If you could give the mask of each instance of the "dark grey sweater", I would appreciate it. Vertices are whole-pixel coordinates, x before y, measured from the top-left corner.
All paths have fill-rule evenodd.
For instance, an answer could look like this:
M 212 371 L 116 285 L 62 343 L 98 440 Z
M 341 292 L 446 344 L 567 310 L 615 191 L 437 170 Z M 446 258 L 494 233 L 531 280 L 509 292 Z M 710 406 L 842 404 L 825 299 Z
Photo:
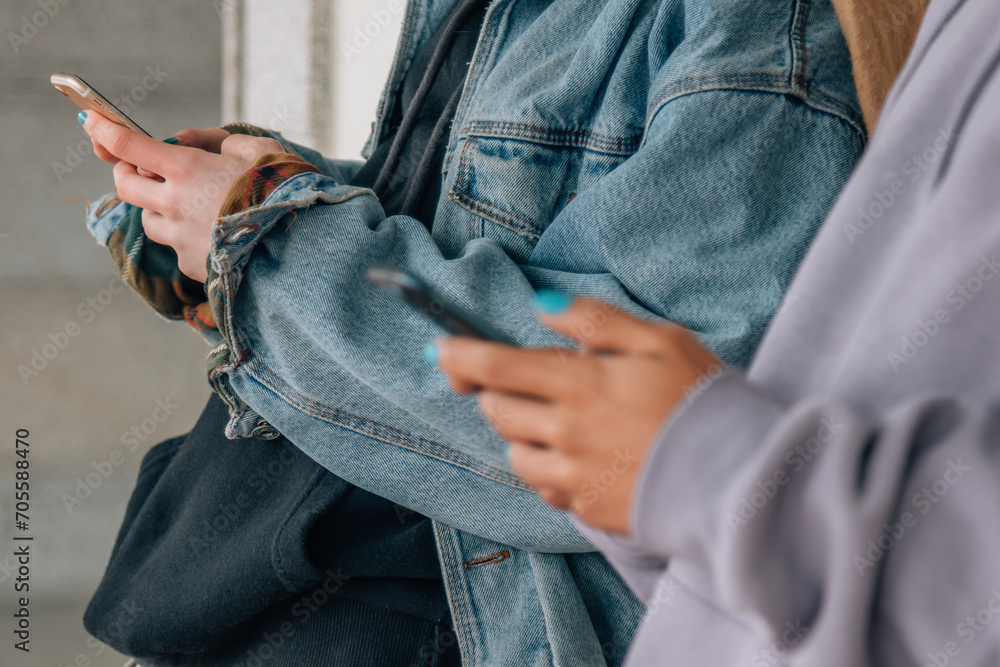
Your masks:
M 634 543 L 593 536 L 650 607 L 629 665 L 813 665 L 817 666 L 996 665 L 1000 662 L 1000 93 L 1000 3 L 995 0 L 934 0 L 910 61 L 893 91 L 867 154 L 816 241 L 747 374 L 727 372 L 690 401 L 668 423 L 647 460 L 633 508 Z

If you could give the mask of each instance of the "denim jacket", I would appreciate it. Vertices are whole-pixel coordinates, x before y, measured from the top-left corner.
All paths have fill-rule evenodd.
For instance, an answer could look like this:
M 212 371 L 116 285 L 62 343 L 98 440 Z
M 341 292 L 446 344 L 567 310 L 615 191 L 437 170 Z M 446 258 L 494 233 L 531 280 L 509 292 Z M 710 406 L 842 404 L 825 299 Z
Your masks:
M 228 435 L 274 437 L 278 431 L 339 477 L 433 518 L 445 584 L 464 663 L 471 666 L 621 665 L 643 607 L 567 517 L 544 503 L 507 465 L 507 446 L 480 415 L 474 398 L 455 396 L 443 376 L 424 362 L 421 349 L 443 332 L 369 283 L 364 272 L 373 263 L 402 267 L 524 347 L 567 344 L 537 321 L 530 303 L 535 290 L 546 288 L 604 299 L 634 313 L 686 325 L 729 364 L 742 365 L 750 358 L 809 243 L 864 148 L 865 133 L 851 78 L 849 55 L 829 0 L 493 0 L 488 11 L 447 147 L 442 194 L 431 233 L 415 218 L 387 217 L 372 191 L 346 185 L 358 164 L 333 161 L 303 147 L 285 144 L 323 172 L 298 174 L 278 187 L 261 205 L 220 219 L 213 232 L 208 292 L 223 339 L 208 360 L 211 383 L 232 409 Z M 396 89 L 420 46 L 448 16 L 458 0 L 410 0 L 398 50 L 366 154 L 386 135 Z

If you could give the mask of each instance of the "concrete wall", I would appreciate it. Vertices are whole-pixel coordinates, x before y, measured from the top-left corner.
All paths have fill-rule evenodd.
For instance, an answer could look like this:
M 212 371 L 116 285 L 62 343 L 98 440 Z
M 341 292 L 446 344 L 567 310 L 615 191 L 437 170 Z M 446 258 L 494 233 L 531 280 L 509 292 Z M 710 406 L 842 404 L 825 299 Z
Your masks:
M 83 203 L 113 189 L 111 167 L 95 159 L 76 119 L 77 108 L 51 87 L 48 76 L 58 70 L 77 74 L 113 99 L 128 95 L 127 112 L 154 136 L 167 137 L 183 127 L 217 126 L 221 119 L 221 16 L 209 0 L 3 0 L 0 11 L 0 569 L 0 665 L 13 667 L 81 664 L 120 667 L 125 659 L 88 640 L 81 623 L 83 608 L 103 572 L 144 452 L 154 443 L 190 429 L 208 396 L 202 368 L 207 346 L 183 325 L 162 321 L 132 294 L 108 290 L 114 271 L 107 249 L 97 246 L 83 225 Z M 31 575 L 32 653 L 25 655 L 11 648 L 13 492 L 14 472 L 13 437 L 19 427 L 30 430 L 32 569 Z M 178 405 L 164 422 L 146 421 L 145 442 L 133 451 L 122 445 L 121 434 L 151 418 L 158 399 Z M 18 370 L 44 349 L 52 357 L 38 375 L 22 378 Z M 123 459 L 105 478 L 107 460 L 118 449 Z M 80 328 L 72 340 L 59 336 L 71 322 Z M 67 506 L 66 497 L 86 496 L 80 505 Z
M 225 0 L 224 59 L 225 80 L 223 114 L 226 121 L 242 120 L 280 131 L 289 139 L 317 148 L 330 156 L 356 160 L 369 134 L 378 102 L 393 56 L 406 4 L 401 0 L 380 0 L 368 3 L 328 0 L 285 0 L 279 5 L 272 0 Z
M 182 324 L 163 322 L 135 296 L 119 289 L 107 249 L 97 246 L 83 226 L 84 203 L 114 189 L 110 167 L 90 154 L 89 142 L 76 121 L 77 109 L 49 85 L 49 75 L 57 70 L 77 74 L 113 100 L 128 95 L 123 105 L 132 118 L 156 137 L 167 137 L 183 127 L 213 127 L 229 120 L 245 120 L 284 131 L 289 137 L 341 157 L 357 157 L 367 136 L 403 15 L 399 0 L 362 3 L 337 0 L 6 0 L 0 6 L 0 569 L 0 620 L 0 666 L 121 665 L 125 659 L 87 640 L 80 621 L 87 600 L 99 581 L 133 486 L 140 459 L 152 444 L 190 430 L 209 395 L 202 369 L 207 347 Z M 9 619 L 13 596 L 9 555 L 13 526 L 13 433 L 22 427 L 31 431 L 33 652 L 27 656 L 11 650 Z M 141 446 L 132 450 L 121 439 L 135 427 L 144 434 Z M 177 406 L 164 422 L 152 420 L 158 401 Z M 52 357 L 36 375 L 22 374 L 43 351 Z M 80 332 L 69 340 L 61 334 L 72 323 Z

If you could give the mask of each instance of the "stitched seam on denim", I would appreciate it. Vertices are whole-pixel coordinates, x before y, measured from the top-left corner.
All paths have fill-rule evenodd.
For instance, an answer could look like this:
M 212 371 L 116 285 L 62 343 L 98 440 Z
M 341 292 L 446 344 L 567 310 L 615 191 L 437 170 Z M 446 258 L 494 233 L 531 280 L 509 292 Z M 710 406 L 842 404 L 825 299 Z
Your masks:
M 805 75 L 807 64 L 806 32 L 811 5 L 809 0 L 795 0 L 790 38 L 793 64 L 790 83 L 793 90 L 800 96 L 804 96 L 806 87 L 805 82 Z
M 479 120 L 468 123 L 462 129 L 463 135 L 485 136 L 516 139 L 554 146 L 568 146 L 621 156 L 631 156 L 638 148 L 643 136 L 619 137 L 601 134 L 586 130 L 562 130 L 524 123 Z
M 467 592 L 463 592 L 462 598 L 459 602 L 459 607 L 463 617 L 461 631 L 467 643 L 472 644 L 471 634 L 467 626 L 469 618 L 473 616 L 471 613 L 471 602 L 468 598 Z M 461 562 L 454 543 L 454 535 L 445 544 L 446 553 L 453 564 L 457 566 Z
M 540 238 L 541 232 L 535 225 L 528 221 L 469 194 L 469 180 L 471 176 L 471 159 L 467 154 L 473 151 L 476 144 L 476 138 L 471 136 L 463 147 L 459 162 L 458 173 L 455 183 L 449 195 L 449 199 L 463 205 L 473 212 L 486 218 L 502 226 L 509 228 L 518 233 L 527 235 L 536 240 Z
M 819 110 L 841 118 L 850 125 L 866 140 L 868 136 L 867 128 L 860 113 L 848 104 L 811 85 L 807 88 L 808 94 L 804 101 L 811 106 Z
M 527 223 L 512 221 L 509 216 L 513 215 L 499 209 L 493 205 L 465 193 L 458 193 L 454 200 L 466 206 L 472 211 L 499 225 L 535 240 L 540 239 L 540 234 L 534 226 Z
M 544 608 L 539 600 L 540 613 L 543 629 L 543 636 L 545 639 L 545 647 L 549 657 L 549 663 L 554 665 L 552 646 L 550 635 L 549 627 Z M 536 591 L 538 588 L 537 576 L 533 576 L 533 581 Z M 533 570 L 533 575 L 535 574 Z
M 457 593 L 455 602 L 461 615 L 461 623 L 456 623 L 456 628 L 470 648 L 468 657 L 470 661 L 476 662 L 476 645 L 469 621 L 475 617 L 471 612 L 472 602 L 468 599 L 467 580 L 460 576 L 454 574 L 453 578 L 461 581 L 463 589 Z M 452 566 L 457 569 L 461 562 L 456 547 L 454 534 L 439 536 L 439 543 L 445 552 L 445 556 L 450 559 Z M 448 529 L 453 531 L 456 529 Z
M 421 438 L 395 428 L 313 401 L 298 393 L 271 369 L 248 350 L 243 362 L 251 371 L 253 377 L 287 399 L 295 401 L 294 405 L 303 412 L 363 435 L 419 453 L 443 460 L 495 481 L 528 491 L 534 492 L 533 488 L 512 474 L 479 461 L 464 453 L 441 444 Z M 284 391 L 267 381 L 264 374 L 285 387 Z
M 704 91 L 725 89 L 744 90 L 758 90 L 762 92 L 777 92 L 786 93 L 790 92 L 786 78 L 781 76 L 766 74 L 746 74 L 742 75 L 734 75 L 695 77 L 678 80 L 662 88 L 652 100 L 647 116 L 647 126 L 652 119 L 666 102 L 678 97 Z
M 442 172 L 447 173 L 453 159 L 452 142 L 460 138 L 461 134 L 455 134 L 460 126 L 460 121 L 468 112 L 471 102 L 474 97 L 480 81 L 488 66 L 495 56 L 494 45 L 499 35 L 501 26 L 506 16 L 496 13 L 490 17 L 493 26 L 483 26 L 489 30 L 480 36 L 481 43 L 477 46 L 482 47 L 474 54 L 472 65 L 477 67 L 474 72 L 471 66 L 467 74 L 462 96 L 454 117 L 452 133 L 442 166 Z M 510 11 L 511 3 L 504 10 L 505 14 Z M 480 56 L 479 63 L 475 58 L 476 54 Z M 491 11 L 488 6 L 487 12 Z

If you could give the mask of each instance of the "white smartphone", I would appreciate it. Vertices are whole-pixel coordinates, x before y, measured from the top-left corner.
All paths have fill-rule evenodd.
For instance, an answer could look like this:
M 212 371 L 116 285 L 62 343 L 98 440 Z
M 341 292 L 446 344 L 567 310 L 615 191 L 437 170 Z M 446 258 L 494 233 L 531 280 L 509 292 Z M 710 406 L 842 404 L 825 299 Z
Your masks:
M 54 73 L 50 79 L 51 83 L 78 106 L 85 111 L 96 111 L 114 122 L 151 137 L 152 136 L 133 121 L 129 117 L 106 98 L 77 76 L 63 73 Z

